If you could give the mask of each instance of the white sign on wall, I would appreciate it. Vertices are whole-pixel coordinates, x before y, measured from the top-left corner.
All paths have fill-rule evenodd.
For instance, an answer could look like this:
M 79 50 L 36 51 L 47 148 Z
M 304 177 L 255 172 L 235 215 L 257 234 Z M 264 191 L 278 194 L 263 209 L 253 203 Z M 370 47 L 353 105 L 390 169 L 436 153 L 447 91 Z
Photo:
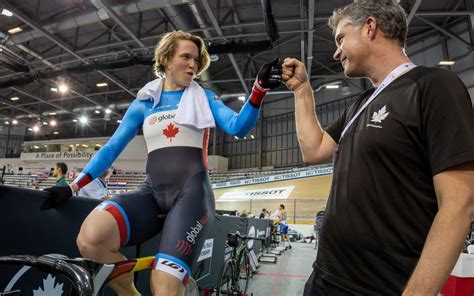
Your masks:
M 281 181 L 295 179 L 332 174 L 333 170 L 333 166 L 323 166 L 321 167 L 313 168 L 304 170 L 297 172 L 284 173 L 276 175 L 262 177 L 258 177 L 246 179 L 236 180 L 229 181 L 212 184 L 212 188 L 215 189 L 224 188 L 257 184 Z
M 288 186 L 284 187 L 280 187 L 261 189 L 254 190 L 240 191 L 225 192 L 218 200 L 240 200 L 257 199 L 261 200 L 270 199 L 287 199 L 290 194 L 294 188 L 294 186 Z
M 213 245 L 213 241 L 214 239 L 210 238 L 212 239 L 206 239 L 201 250 L 201 252 L 199 258 L 198 257 L 197 262 L 201 261 L 205 259 L 210 258 L 212 257 Z
M 88 160 L 94 154 L 90 152 L 69 152 L 63 151 L 65 152 L 46 152 L 26 153 L 22 153 L 20 157 L 21 160 L 77 160 L 84 159 Z

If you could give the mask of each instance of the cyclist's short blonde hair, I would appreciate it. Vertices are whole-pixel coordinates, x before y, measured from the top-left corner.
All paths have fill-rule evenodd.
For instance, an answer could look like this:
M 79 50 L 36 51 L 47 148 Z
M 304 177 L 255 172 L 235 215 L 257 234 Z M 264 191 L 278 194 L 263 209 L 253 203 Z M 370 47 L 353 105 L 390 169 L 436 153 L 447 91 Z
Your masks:
M 165 34 L 158 43 L 155 49 L 154 58 L 155 62 L 154 67 L 154 71 L 157 76 L 162 76 L 165 72 L 165 68 L 170 60 L 175 54 L 178 47 L 178 40 L 188 40 L 194 42 L 198 48 L 199 54 L 198 66 L 196 74 L 199 76 L 201 74 L 209 67 L 210 61 L 210 57 L 203 39 L 201 37 L 193 35 L 189 33 L 181 31 L 173 31 Z

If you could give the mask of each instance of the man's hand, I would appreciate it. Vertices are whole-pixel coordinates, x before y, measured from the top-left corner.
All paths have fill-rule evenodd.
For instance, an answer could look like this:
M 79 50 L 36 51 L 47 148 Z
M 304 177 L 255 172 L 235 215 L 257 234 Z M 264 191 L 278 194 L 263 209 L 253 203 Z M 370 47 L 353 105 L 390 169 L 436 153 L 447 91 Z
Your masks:
M 255 83 L 261 88 L 267 90 L 273 89 L 277 87 L 281 84 L 281 73 L 282 75 L 280 58 L 277 58 L 263 65 L 258 72 L 256 81 Z
M 282 78 L 283 82 L 289 90 L 293 91 L 297 91 L 301 87 L 309 81 L 305 66 L 303 63 L 296 59 L 292 58 L 285 58 L 285 59 L 282 65 Z
M 58 205 L 64 203 L 71 198 L 73 194 L 73 189 L 69 186 L 55 186 L 43 189 L 43 191 L 45 191 L 49 193 L 49 198 L 47 198 L 40 208 L 42 210 L 47 210 L 53 208 L 54 208 Z

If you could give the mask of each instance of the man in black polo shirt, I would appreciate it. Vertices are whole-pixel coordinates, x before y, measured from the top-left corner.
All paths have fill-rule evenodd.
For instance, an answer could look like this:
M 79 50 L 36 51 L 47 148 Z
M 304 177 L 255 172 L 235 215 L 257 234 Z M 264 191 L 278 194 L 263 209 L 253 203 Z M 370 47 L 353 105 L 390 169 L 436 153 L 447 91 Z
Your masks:
M 334 159 L 333 183 L 327 205 L 324 225 L 313 272 L 305 287 L 305 295 L 436 295 L 449 275 L 460 253 L 471 220 L 474 216 L 474 115 L 468 92 L 458 77 L 448 70 L 413 65 L 404 52 L 407 30 L 405 13 L 396 0 L 359 0 L 335 12 L 328 22 L 334 31 L 337 48 L 333 58 L 341 61 L 346 77 L 369 77 L 374 87 L 360 96 L 325 132 L 315 117 L 313 91 L 303 64 L 295 59 L 286 58 L 283 65 L 283 80 L 295 96 L 295 113 L 298 138 L 304 161 L 313 164 Z

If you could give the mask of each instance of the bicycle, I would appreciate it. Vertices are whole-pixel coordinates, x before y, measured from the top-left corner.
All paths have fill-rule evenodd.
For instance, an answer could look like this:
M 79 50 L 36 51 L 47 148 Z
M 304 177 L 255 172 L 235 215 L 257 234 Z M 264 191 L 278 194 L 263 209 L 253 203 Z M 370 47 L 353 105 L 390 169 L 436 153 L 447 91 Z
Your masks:
M 102 291 L 107 283 L 121 275 L 128 273 L 132 273 L 151 268 L 156 257 L 152 256 L 144 257 L 121 261 L 115 263 L 105 264 L 100 263 L 84 258 L 77 258 L 73 259 L 65 257 L 59 257 L 48 255 L 41 256 L 21 255 L 13 255 L 11 256 L 0 256 L 0 265 L 24 265 L 37 268 L 42 271 L 65 276 L 72 284 L 73 290 L 73 295 L 80 296 L 98 296 Z M 199 290 L 195 281 L 190 276 L 185 289 L 185 295 L 194 296 L 199 295 Z M 21 296 L 21 291 L 15 290 L 15 291 L 0 293 L 0 295 L 17 296 Z
M 233 295 L 237 296 L 246 295 L 251 270 L 249 250 L 246 248 L 247 240 L 260 240 L 265 241 L 265 239 L 245 236 L 238 233 L 229 233 L 227 243 L 229 246 L 233 248 L 231 257 L 225 261 L 221 271 L 216 292 L 217 296 L 222 295 Z

